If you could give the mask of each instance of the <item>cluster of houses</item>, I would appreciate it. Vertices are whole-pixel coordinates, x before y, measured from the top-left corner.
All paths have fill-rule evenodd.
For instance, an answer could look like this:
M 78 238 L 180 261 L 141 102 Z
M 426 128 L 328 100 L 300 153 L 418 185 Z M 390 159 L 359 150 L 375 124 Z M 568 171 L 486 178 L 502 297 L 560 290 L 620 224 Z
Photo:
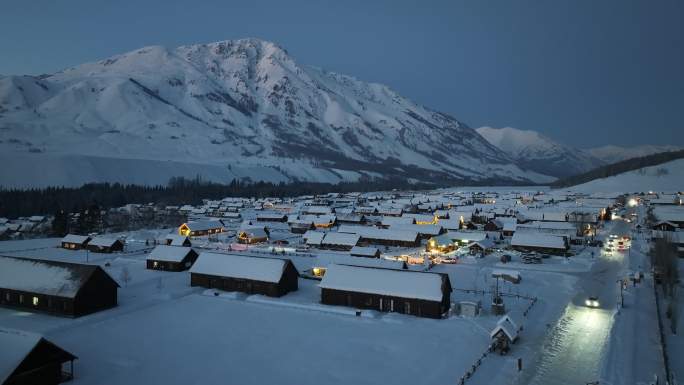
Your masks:
M 47 233 L 49 231 L 51 223 L 48 217 L 40 215 L 34 215 L 36 216 L 22 217 L 16 219 L 0 218 L 0 240 L 7 240 L 34 236 Z
M 665 238 L 676 246 L 679 257 L 684 257 L 684 200 L 680 194 L 648 194 L 650 195 L 640 199 L 647 201 L 652 209 L 652 213 L 656 220 L 651 225 L 651 238 L 654 240 L 661 238 Z

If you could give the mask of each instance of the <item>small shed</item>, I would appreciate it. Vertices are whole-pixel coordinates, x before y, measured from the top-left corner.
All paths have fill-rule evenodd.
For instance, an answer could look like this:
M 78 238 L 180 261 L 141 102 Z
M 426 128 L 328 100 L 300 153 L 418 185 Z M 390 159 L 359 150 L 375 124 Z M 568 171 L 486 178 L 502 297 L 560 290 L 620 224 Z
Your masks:
M 0 384 L 7 385 L 33 384 L 54 385 L 73 379 L 73 362 L 77 357 L 44 338 L 38 334 L 4 328 L 0 328 L 0 378 Z
M 65 249 L 76 250 L 85 249 L 88 242 L 92 239 L 88 236 L 85 236 L 72 234 L 67 234 L 61 241 L 61 247 Z
M 466 317 L 474 317 L 480 314 L 481 306 L 481 301 L 459 301 L 459 315 Z
M 235 254 L 224 254 L 204 252 L 200 254 L 197 260 L 190 270 L 191 276 L 191 286 L 197 286 L 228 291 L 237 291 L 252 294 L 260 294 L 273 297 L 279 297 L 298 289 L 298 272 L 290 260 L 273 258 L 257 257 Z
M 189 269 L 196 260 L 198 255 L 192 248 L 188 247 L 171 246 L 163 245 L 159 245 L 146 257 L 146 265 L 147 269 L 170 271 L 178 272 Z

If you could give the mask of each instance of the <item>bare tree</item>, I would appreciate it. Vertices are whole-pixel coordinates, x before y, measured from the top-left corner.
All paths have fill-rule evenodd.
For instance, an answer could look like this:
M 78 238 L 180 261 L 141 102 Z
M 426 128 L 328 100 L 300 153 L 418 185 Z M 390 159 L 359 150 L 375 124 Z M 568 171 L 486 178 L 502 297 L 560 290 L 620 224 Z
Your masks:
M 651 250 L 650 256 L 652 265 L 655 270 L 655 273 L 659 275 L 662 281 L 663 291 L 667 297 L 671 298 L 675 295 L 675 291 L 679 280 L 678 261 L 678 251 L 676 245 L 672 243 L 664 231 L 664 236 L 655 241 Z
M 121 271 L 119 277 L 122 282 L 124 282 L 124 283 L 127 288 L 127 284 L 132 280 L 132 278 L 131 274 L 127 266 L 124 266 Z

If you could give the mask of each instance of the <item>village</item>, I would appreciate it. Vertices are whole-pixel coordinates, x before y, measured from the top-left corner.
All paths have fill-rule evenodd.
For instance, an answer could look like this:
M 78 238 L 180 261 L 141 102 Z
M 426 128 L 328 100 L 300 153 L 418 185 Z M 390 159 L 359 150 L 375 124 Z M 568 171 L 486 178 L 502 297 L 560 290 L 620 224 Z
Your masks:
M 227 376 L 240 383 L 294 382 L 303 383 L 512 383 L 525 376 L 527 366 L 544 364 L 538 341 L 549 333 L 549 328 L 570 305 L 593 317 L 612 311 L 620 292 L 612 283 L 608 294 L 577 299 L 576 286 L 598 263 L 620 260 L 619 280 L 635 285 L 653 274 L 645 260 L 636 262 L 631 249 L 637 243 L 643 260 L 651 242 L 665 237 L 676 246 L 680 257 L 684 252 L 684 209 L 680 195 L 660 193 L 622 194 L 581 194 L 568 191 L 503 188 L 478 189 L 332 194 L 281 199 L 227 198 L 194 206 L 164 207 L 183 221 L 173 227 L 68 235 L 63 237 L 0 241 L 0 327 L 0 340 L 17 348 L 15 366 L 0 369 L 0 380 L 10 384 L 40 377 L 72 380 L 74 384 L 121 384 L 139 381 L 187 384 L 202 373 L 211 382 Z M 374 367 L 379 370 L 340 370 L 338 358 L 353 354 L 360 359 L 344 366 Z M 203 356 L 190 367 L 175 366 L 189 354 Z M 263 359 L 273 363 L 279 370 L 259 372 Z M 149 211 L 153 205 L 127 205 L 126 211 Z M 301 362 L 307 362 L 307 374 L 301 377 Z M 492 368 L 483 373 L 477 369 L 483 365 Z

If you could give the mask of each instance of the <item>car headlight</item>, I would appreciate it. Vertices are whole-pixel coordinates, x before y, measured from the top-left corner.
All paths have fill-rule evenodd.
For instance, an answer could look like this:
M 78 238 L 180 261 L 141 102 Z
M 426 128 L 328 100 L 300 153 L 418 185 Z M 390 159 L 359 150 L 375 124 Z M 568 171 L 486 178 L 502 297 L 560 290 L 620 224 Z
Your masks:
M 585 300 L 585 305 L 587 306 L 591 306 L 592 302 L 593 301 L 587 300 Z

